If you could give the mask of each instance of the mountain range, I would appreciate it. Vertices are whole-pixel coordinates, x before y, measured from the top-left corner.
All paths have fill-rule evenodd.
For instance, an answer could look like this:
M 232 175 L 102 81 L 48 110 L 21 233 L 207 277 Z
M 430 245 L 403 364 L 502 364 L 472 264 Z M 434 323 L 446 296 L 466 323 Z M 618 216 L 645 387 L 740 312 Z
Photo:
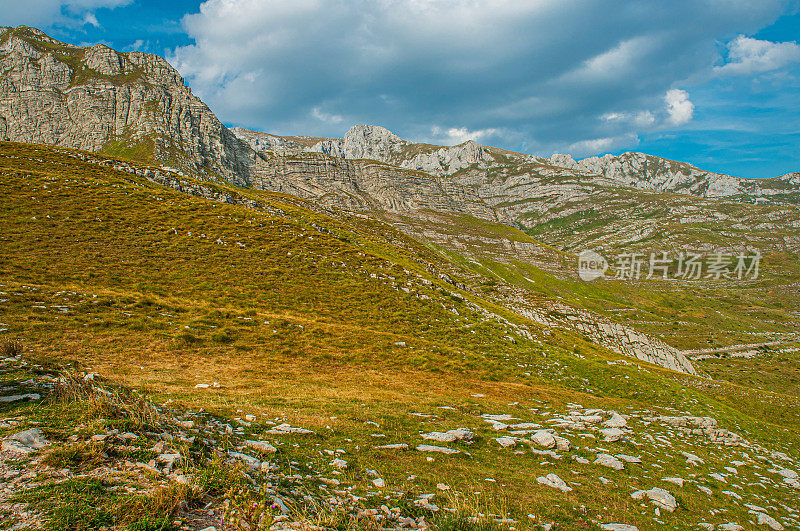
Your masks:
M 608 253 L 649 248 L 676 251 L 688 245 L 700 250 L 800 252 L 798 205 L 800 198 L 800 172 L 756 181 L 703 171 L 691 165 L 638 153 L 588 158 L 578 161 L 560 153 L 547 158 L 466 142 L 453 147 L 408 142 L 380 126 L 354 125 L 342 139 L 275 135 L 236 127 L 229 130 L 187 86 L 177 71 L 159 56 L 137 52 L 119 53 L 103 45 L 82 48 L 60 42 L 31 27 L 0 28 L 0 139 L 73 148 L 148 164 L 175 176 L 170 182 L 194 179 L 286 194 L 313 202 L 315 208 L 368 214 L 444 251 L 459 253 L 475 264 L 484 260 L 526 268 L 531 265 L 565 280 L 576 278 L 569 254 L 590 247 Z M 539 322 L 577 328 L 620 351 L 681 370 L 695 371 L 679 352 L 653 336 L 641 334 L 578 305 L 566 305 L 552 298 L 546 303 L 530 304 L 531 293 L 504 296 L 503 304 Z M 530 290 L 530 282 L 513 283 L 515 290 Z M 570 319 L 552 318 L 554 306 Z
M 63 43 L 32 27 L 0 29 L 0 529 L 232 530 L 369 529 L 484 531 L 587 529 L 611 530 L 799 528 L 800 442 L 800 173 L 765 179 L 743 179 L 640 153 L 574 159 L 564 153 L 543 157 L 467 142 L 452 147 L 410 142 L 376 125 L 355 125 L 340 138 L 280 135 L 224 125 L 161 56 Z

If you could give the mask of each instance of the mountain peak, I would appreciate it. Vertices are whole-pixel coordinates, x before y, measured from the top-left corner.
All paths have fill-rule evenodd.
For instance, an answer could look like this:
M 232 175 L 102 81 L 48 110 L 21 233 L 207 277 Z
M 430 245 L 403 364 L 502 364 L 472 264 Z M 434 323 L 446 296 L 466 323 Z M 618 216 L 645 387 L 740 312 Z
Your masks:
M 219 121 L 205 104 L 193 95 L 178 72 L 161 57 L 139 52 L 121 53 L 101 44 L 83 48 L 62 43 L 33 28 L 21 26 L 6 31 L 0 41 L 0 70 L 3 74 L 2 97 L 0 101 L 0 137 L 21 142 L 53 144 L 164 164 L 214 179 L 221 177 L 238 184 L 247 183 L 249 152 Z

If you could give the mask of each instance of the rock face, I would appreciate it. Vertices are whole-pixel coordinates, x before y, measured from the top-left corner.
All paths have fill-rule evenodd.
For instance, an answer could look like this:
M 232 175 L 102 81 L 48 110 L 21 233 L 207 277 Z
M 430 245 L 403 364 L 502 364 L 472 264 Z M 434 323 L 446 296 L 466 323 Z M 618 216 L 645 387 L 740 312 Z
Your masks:
M 315 152 L 346 159 L 366 159 L 379 161 L 404 168 L 422 171 L 438 176 L 450 174 L 475 164 L 489 163 L 495 159 L 488 151 L 474 141 L 468 141 L 456 146 L 443 147 L 406 141 L 383 127 L 368 125 L 356 125 L 347 131 L 343 139 L 322 139 L 311 145 L 293 138 L 287 139 L 237 128 L 233 130 L 236 135 L 247 142 L 257 151 L 276 150 L 302 152 Z
M 744 179 L 699 169 L 689 164 L 670 160 L 641 153 L 629 152 L 618 156 L 606 154 L 600 157 L 591 157 L 578 161 L 566 154 L 554 154 L 547 160 L 551 165 L 602 176 L 618 185 L 659 192 L 672 192 L 712 198 L 740 196 L 767 197 L 785 193 L 787 188 L 796 187 L 800 182 L 796 173 L 770 179 Z
M 4 28 L 0 38 L 0 139 L 24 142 L 51 144 L 136 158 L 144 158 L 213 178 L 218 176 L 237 184 L 246 184 L 252 157 L 246 146 L 224 127 L 205 104 L 193 95 L 179 74 L 161 57 L 139 52 L 119 53 L 103 45 L 81 48 L 57 41 L 32 27 Z

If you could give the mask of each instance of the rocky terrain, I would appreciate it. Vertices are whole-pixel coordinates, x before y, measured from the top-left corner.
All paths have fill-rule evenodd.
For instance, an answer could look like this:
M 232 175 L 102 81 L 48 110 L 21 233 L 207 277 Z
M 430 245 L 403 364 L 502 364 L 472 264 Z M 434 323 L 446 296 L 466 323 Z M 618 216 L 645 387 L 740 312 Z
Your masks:
M 57 145 L 142 158 L 196 173 L 211 179 L 219 177 L 238 184 L 246 184 L 248 151 L 200 100 L 194 96 L 179 74 L 161 57 L 140 52 L 120 53 L 100 44 L 87 48 L 76 47 L 53 39 L 33 28 L 0 28 L 0 131 L 0 139 Z
M 471 496 L 440 480 L 434 488 L 413 474 L 397 485 L 379 469 L 366 468 L 359 463 L 366 451 L 385 455 L 419 453 L 428 460 L 491 459 L 492 454 L 503 454 L 518 462 L 541 461 L 542 474 L 531 488 L 550 491 L 557 498 L 588 487 L 609 493 L 628 489 L 634 512 L 662 526 L 676 510 L 702 529 L 734 530 L 755 527 L 778 530 L 800 525 L 800 514 L 792 501 L 800 488 L 796 461 L 787 454 L 761 446 L 719 426 L 715 419 L 673 411 L 608 411 L 572 403 L 562 410 L 545 404 L 526 409 L 512 407 L 505 412 L 487 412 L 476 394 L 477 412 L 465 414 L 448 405 L 423 413 L 411 413 L 418 434 L 404 439 L 384 434 L 380 418 L 364 421 L 373 428 L 368 440 L 348 440 L 341 449 L 313 431 L 286 421 L 243 412 L 233 419 L 218 418 L 203 411 L 180 410 L 169 402 L 156 407 L 118 389 L 104 387 L 93 372 L 79 376 L 54 374 L 16 355 L 1 361 L 4 404 L 27 404 L 22 414 L 0 420 L 0 430 L 7 432 L 0 453 L 0 510 L 9 529 L 36 527 L 47 521 L 71 527 L 115 521 L 114 514 L 125 510 L 132 529 L 239 529 L 321 529 L 339 526 L 421 529 L 444 525 L 449 515 L 463 516 L 459 500 Z M 532 527 L 549 530 L 556 524 L 544 514 L 515 515 L 494 513 L 469 516 L 503 528 Z M 87 416 L 73 430 L 58 423 L 52 413 L 72 403 L 103 409 L 104 419 Z M 609 520 L 593 507 L 585 517 L 599 529 L 632 530 L 638 526 Z M 153 497 L 173 508 L 163 521 L 134 507 Z M 310 439 L 317 450 L 300 462 L 292 460 L 289 448 Z M 688 500 L 690 492 L 717 502 L 716 508 L 700 512 Z M 59 513 L 46 493 L 72 499 L 69 516 Z M 457 421 L 461 427 L 431 431 L 431 427 Z M 195 392 L 203 393 L 209 384 L 196 384 Z M 88 490 L 95 507 L 86 507 Z M 73 490 L 82 491 L 85 497 L 74 497 Z M 730 507 L 742 508 L 736 517 Z
M 162 58 L 61 43 L 32 28 L 0 28 L 0 458 L 0 529 L 160 530 L 371 529 L 515 530 L 520 529 L 798 529 L 800 397 L 800 223 L 798 174 L 756 181 L 706 172 L 692 166 L 637 153 L 575 160 L 566 155 L 539 157 L 478 145 L 439 146 L 409 142 L 378 126 L 355 126 L 341 139 L 277 135 L 224 126 Z M 615 254 L 745 253 L 761 257 L 759 275 L 686 278 L 616 278 Z M 588 283 L 578 277 L 578 253 L 590 248 L 610 261 L 609 277 Z

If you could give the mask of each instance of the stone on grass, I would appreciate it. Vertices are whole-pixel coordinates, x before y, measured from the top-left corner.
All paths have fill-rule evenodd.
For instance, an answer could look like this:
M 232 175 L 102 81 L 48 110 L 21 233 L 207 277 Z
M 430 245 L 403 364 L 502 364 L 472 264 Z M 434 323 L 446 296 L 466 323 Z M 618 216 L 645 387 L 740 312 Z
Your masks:
M 377 478 L 372 481 L 372 482 L 375 487 L 380 488 L 384 488 L 385 486 L 385 481 L 381 478 Z
M 554 436 L 556 444 L 556 451 L 568 452 L 571 448 L 571 444 L 569 440 L 563 437 L 558 436 Z
M 682 451 L 681 453 L 686 459 L 687 464 L 694 466 L 698 466 L 699 465 L 704 464 L 704 460 L 694 454 L 688 452 Z
M 783 530 L 785 527 L 772 517 L 764 513 L 756 513 L 758 525 L 765 525 L 774 530 Z
M 496 438 L 496 442 L 503 448 L 512 447 L 516 445 L 516 440 L 514 437 L 504 436 L 502 437 Z
M 609 531 L 638 531 L 637 527 L 633 525 L 616 523 L 608 523 L 606 524 L 600 524 L 599 527 L 604 530 Z
M 471 441 L 474 437 L 474 433 L 470 430 L 466 428 L 458 428 L 444 432 L 431 432 L 422 435 L 422 438 L 439 442 L 453 442 L 458 440 L 463 441 Z
M 271 429 L 266 431 L 267 434 L 275 435 L 294 434 L 314 434 L 314 432 L 310 430 L 302 428 L 297 427 L 293 427 L 288 424 L 285 423 L 278 425 Z
M 559 476 L 553 473 L 550 473 L 546 476 L 537 478 L 537 482 L 544 485 L 560 490 L 565 493 L 574 490 L 566 484 Z
M 2 450 L 20 454 L 29 454 L 50 444 L 44 437 L 43 434 L 39 428 L 32 428 L 12 435 L 2 441 Z
M 432 452 L 446 454 L 456 454 L 460 453 L 459 450 L 438 446 L 421 444 L 416 447 L 416 450 L 423 452 Z
M 276 453 L 278 449 L 268 442 L 264 441 L 246 440 L 245 442 L 247 446 L 262 453 Z
M 623 437 L 625 433 L 622 429 L 618 428 L 608 428 L 599 430 L 604 437 L 604 441 L 609 442 L 615 442 L 619 440 Z
M 42 397 L 37 393 L 27 393 L 29 394 L 16 395 L 4 396 L 0 396 L 0 402 L 4 403 L 8 403 L 13 402 L 24 400 L 38 400 Z
M 640 500 L 646 497 L 658 508 L 673 512 L 678 506 L 676 499 L 667 491 L 658 487 L 654 487 L 649 490 L 643 491 L 637 491 L 631 494 L 632 499 Z
M 611 455 L 603 453 L 597 455 L 597 457 L 594 463 L 603 466 L 617 470 L 621 470 L 624 468 L 624 464 L 622 461 Z
M 602 423 L 602 424 L 608 428 L 622 428 L 627 426 L 627 422 L 618 412 L 614 411 L 611 418 Z
M 719 531 L 743 531 L 744 527 L 734 522 L 729 522 L 728 523 L 720 524 L 715 528 Z
M 671 483 L 676 485 L 680 487 L 683 487 L 685 481 L 681 478 L 675 477 L 666 477 L 661 479 L 663 480 L 663 481 Z
M 393 444 L 388 444 L 374 447 L 377 449 L 381 449 L 396 450 L 404 451 L 409 449 L 409 445 L 404 443 L 397 443 Z
M 230 451 L 227 453 L 231 457 L 240 460 L 247 466 L 249 471 L 259 470 L 261 467 L 261 461 L 248 455 L 242 453 Z
M 540 430 L 531 435 L 531 440 L 538 445 L 547 448 L 552 448 L 556 446 L 556 440 L 552 433 L 545 430 Z

